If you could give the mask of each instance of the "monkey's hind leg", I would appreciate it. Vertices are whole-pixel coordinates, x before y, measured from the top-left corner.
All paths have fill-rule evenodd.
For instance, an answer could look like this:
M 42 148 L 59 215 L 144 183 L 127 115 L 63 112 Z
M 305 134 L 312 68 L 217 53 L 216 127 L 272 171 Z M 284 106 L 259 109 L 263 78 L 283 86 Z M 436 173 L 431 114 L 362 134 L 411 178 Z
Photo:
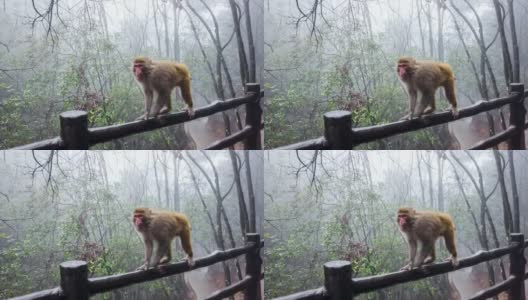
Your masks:
M 424 111 L 423 114 L 430 114 L 434 112 L 436 109 L 435 102 L 434 99 Z
M 453 79 L 448 79 L 450 80 L 447 80 L 444 86 L 445 93 L 447 99 L 451 105 L 451 108 L 452 114 L 455 118 L 458 117 L 458 113 L 456 96 L 455 91 L 455 83 Z
M 424 264 L 428 264 L 433 263 L 436 259 L 435 246 L 433 245 L 432 249 L 429 256 L 424 260 Z
M 161 110 L 159 111 L 159 115 L 169 114 L 172 109 L 171 102 L 172 102 L 171 98 L 171 93 L 169 93 L 165 96 L 166 97 L 160 100 L 164 100 L 160 103 L 162 106 Z
M 418 94 L 417 105 L 415 113 L 416 116 L 419 117 L 426 113 L 426 107 L 435 102 L 435 97 L 434 92 L 426 91 L 420 91 L 419 89 Z
M 186 78 L 181 81 L 180 86 L 182 97 L 184 101 L 186 104 L 186 109 L 190 117 L 193 117 L 194 115 L 193 103 L 192 94 L 191 80 L 190 78 Z
M 188 228 L 184 228 L 186 229 L 183 229 L 180 235 L 181 244 L 184 251 L 187 255 L 187 257 L 186 258 L 189 266 L 193 266 L 194 265 L 193 256 L 193 252 L 191 242 L 191 236 L 190 229 Z
M 171 243 L 169 243 L 166 250 L 165 249 L 165 254 L 161 260 L 160 259 L 160 264 L 165 264 L 171 261 L 172 258 Z
M 156 117 L 160 115 L 164 114 L 163 109 L 166 105 L 166 103 L 170 102 L 170 92 L 164 91 L 159 91 L 157 95 L 157 97 L 155 97 L 153 107 L 150 114 L 150 117 Z
M 431 241 L 425 240 L 423 241 L 419 241 L 418 244 L 418 254 L 415 262 L 415 266 L 419 268 L 421 268 L 425 262 L 426 257 L 431 253 L 432 249 L 434 246 L 434 241 Z
M 449 230 L 448 229 L 446 233 L 444 236 L 446 247 L 450 254 L 451 254 L 449 258 L 448 259 L 452 261 L 451 262 L 454 267 L 458 266 L 457 253 L 455 242 L 455 237 L 453 228 Z
M 161 270 L 160 266 L 162 258 L 163 257 L 164 257 L 168 248 L 170 248 L 170 241 L 158 241 L 158 246 L 156 250 L 156 253 L 152 262 L 152 266 L 153 266 Z

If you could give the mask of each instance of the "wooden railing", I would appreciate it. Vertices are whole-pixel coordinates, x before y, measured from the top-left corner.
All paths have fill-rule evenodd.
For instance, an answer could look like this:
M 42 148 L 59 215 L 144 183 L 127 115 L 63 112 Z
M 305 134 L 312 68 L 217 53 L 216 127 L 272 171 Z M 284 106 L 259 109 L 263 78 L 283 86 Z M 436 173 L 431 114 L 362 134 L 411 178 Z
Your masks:
M 69 111 L 60 114 L 60 136 L 50 139 L 14 148 L 12 150 L 59 150 L 63 149 L 74 150 L 85 150 L 97 144 L 106 142 L 132 135 L 184 123 L 238 107 L 244 105 L 246 112 L 245 127 L 240 131 L 206 147 L 205 150 L 218 150 L 226 148 L 244 140 L 245 150 L 262 150 L 261 132 L 262 128 L 262 109 L 260 104 L 262 96 L 259 84 L 249 82 L 246 86 L 246 92 L 244 96 L 223 101 L 216 101 L 209 105 L 196 109 L 193 117 L 188 116 L 187 112 L 181 112 L 169 114 L 155 118 L 99 128 L 88 128 L 88 113 L 84 111 Z
M 509 255 L 510 266 L 508 278 L 502 282 L 481 291 L 467 300 L 484 300 L 505 291 L 509 291 L 510 299 L 519 300 L 525 299 L 525 286 L 524 282 L 528 274 L 525 273 L 525 263 L 524 250 L 528 245 L 528 240 L 524 241 L 524 235 L 519 233 L 511 233 L 510 245 L 508 246 L 487 251 L 481 251 L 471 256 L 459 260 L 459 265 L 455 268 L 449 261 L 425 266 L 408 271 L 400 271 L 381 275 L 358 278 L 352 278 L 352 270 L 350 261 L 332 261 L 324 264 L 324 286 L 319 288 L 277 298 L 274 300 L 345 300 L 352 299 L 359 294 L 371 292 L 398 284 L 410 282 L 468 267 L 504 256 Z
M 510 92 L 509 96 L 486 101 L 482 100 L 470 106 L 459 110 L 459 114 L 456 119 L 450 112 L 444 112 L 427 115 L 410 120 L 399 121 L 381 125 L 359 128 L 352 128 L 352 114 L 348 111 L 334 111 L 324 114 L 324 136 L 318 138 L 276 148 L 280 150 L 323 150 L 327 149 L 342 150 L 352 149 L 361 144 L 400 134 L 418 130 L 436 125 L 445 124 L 453 121 L 496 109 L 509 104 L 510 112 L 509 127 L 504 131 L 479 142 L 470 148 L 474 150 L 487 149 L 508 140 L 509 149 L 520 150 L 525 150 L 525 139 L 524 130 L 528 129 L 528 124 L 526 120 L 526 110 L 524 106 L 524 100 L 528 95 L 528 91 L 524 91 L 524 84 L 514 83 L 510 85 Z
M 219 300 L 234 295 L 239 292 L 245 291 L 245 299 L 252 300 L 262 300 L 260 282 L 263 278 L 262 269 L 262 259 L 260 255 L 260 250 L 264 244 L 260 239 L 260 234 L 248 233 L 246 245 L 242 247 L 221 251 L 216 251 L 209 255 L 195 260 L 195 264 L 191 267 L 185 262 L 164 265 L 162 271 L 155 268 L 144 271 L 138 271 L 96 278 L 88 278 L 88 267 L 85 261 L 70 261 L 60 264 L 60 286 L 52 289 L 37 292 L 27 295 L 10 299 L 13 300 L 86 300 L 96 294 L 107 292 L 130 285 L 154 280 L 186 272 L 245 255 L 246 267 L 245 277 L 240 281 L 215 292 L 205 299 L 210 300 Z

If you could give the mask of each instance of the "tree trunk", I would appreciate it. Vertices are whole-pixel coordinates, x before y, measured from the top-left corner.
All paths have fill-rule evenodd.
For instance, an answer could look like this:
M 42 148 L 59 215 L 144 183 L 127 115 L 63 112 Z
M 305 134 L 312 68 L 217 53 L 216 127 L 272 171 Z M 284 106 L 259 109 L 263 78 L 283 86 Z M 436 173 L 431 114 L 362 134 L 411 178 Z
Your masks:
M 250 153 L 246 150 L 244 153 L 246 164 L 246 181 L 248 188 L 249 205 L 250 207 L 249 231 L 253 233 L 256 233 L 256 215 L 255 196 L 253 188 L 253 183 L 251 171 L 250 157 Z
M 170 196 L 168 182 L 168 165 L 167 161 L 166 152 L 164 152 L 163 155 L 163 160 L 162 164 L 164 176 L 165 192 L 165 207 L 170 208 Z
M 512 80 L 515 84 L 520 82 L 520 66 L 519 49 L 516 30 L 515 14 L 513 0 L 508 0 L 508 5 L 510 25 L 511 36 L 513 55 L 513 76 Z
M 445 61 L 444 48 L 443 31 L 443 27 L 444 11 L 446 7 L 445 4 L 445 0 L 436 0 L 437 6 L 438 28 L 438 60 L 440 61 Z
M 154 16 L 153 18 L 155 27 L 156 35 L 157 46 L 158 56 L 161 57 L 162 55 L 161 36 L 159 27 L 158 22 L 158 12 L 159 6 L 158 8 L 157 0 L 152 0 L 152 4 L 153 8 Z
M 170 40 L 169 35 L 170 35 L 168 27 L 167 6 L 166 2 L 165 1 L 161 1 L 163 2 L 163 6 L 162 13 L 161 11 L 164 26 L 165 40 L 165 55 L 166 57 L 170 57 Z
M 514 151 L 510 150 L 509 149 L 508 154 L 509 169 L 510 171 L 509 173 L 512 193 L 513 211 L 513 225 L 512 232 L 518 233 L 522 231 L 520 231 L 520 217 L 519 196 L 517 186 L 515 170 L 514 159 Z
M 157 164 L 157 157 L 156 152 L 152 152 L 154 164 L 153 163 L 155 179 L 157 195 L 157 201 L 158 205 L 161 205 L 161 190 L 159 180 Z
M 180 42 L 180 34 L 179 36 L 180 30 L 180 15 L 182 6 L 181 1 L 182 0 L 174 0 L 172 1 L 173 7 L 174 31 L 173 36 L 174 40 L 173 42 L 174 60 L 179 62 L 181 61 Z
M 508 196 L 505 182 L 504 177 L 503 158 L 497 150 L 493 150 L 493 154 L 497 171 L 497 175 L 499 180 L 499 184 L 503 206 L 503 215 L 504 223 L 506 234 L 509 237 L 513 227 L 512 220 L 512 214 Z
M 443 193 L 443 185 L 444 185 L 443 181 L 443 177 L 444 157 L 445 153 L 441 151 L 437 151 L 439 152 L 435 152 L 438 156 L 438 186 L 437 184 L 438 190 L 438 210 L 441 211 L 445 211 L 445 207 Z
M 180 196 L 179 181 L 180 156 L 180 151 L 172 151 L 173 157 L 173 165 L 174 171 L 173 184 L 174 188 L 173 197 L 173 209 L 177 211 L 182 211 L 181 204 Z
M 240 167 L 238 163 L 237 156 L 234 151 L 230 150 L 229 153 L 232 165 L 235 183 L 238 198 L 239 206 L 239 214 L 241 230 L 243 236 L 245 237 L 246 233 L 250 231 L 249 226 L 249 222 L 247 209 L 246 205 L 243 191 L 240 179 Z

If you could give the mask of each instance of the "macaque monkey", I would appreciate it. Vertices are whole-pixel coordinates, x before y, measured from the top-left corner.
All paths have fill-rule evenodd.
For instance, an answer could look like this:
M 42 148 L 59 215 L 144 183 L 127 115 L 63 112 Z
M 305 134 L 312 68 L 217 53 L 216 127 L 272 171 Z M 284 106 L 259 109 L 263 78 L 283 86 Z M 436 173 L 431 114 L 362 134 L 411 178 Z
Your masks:
M 407 94 L 409 99 L 409 113 L 401 119 L 411 119 L 415 116 L 419 117 L 423 114 L 429 114 L 435 111 L 435 95 L 438 87 L 443 87 L 445 91 L 446 97 L 451 105 L 451 110 L 454 117 L 458 117 L 457 103 L 455 91 L 455 76 L 449 64 L 432 61 L 418 61 L 411 57 L 401 57 L 398 61 L 396 71 L 400 82 Z
M 146 57 L 139 57 L 134 60 L 132 69 L 136 81 L 140 87 L 144 95 L 145 109 L 145 114 L 138 118 L 138 120 L 150 118 L 169 113 L 172 109 L 171 104 L 171 94 L 175 87 L 180 87 L 182 96 L 186 104 L 186 109 L 190 117 L 194 116 L 191 88 L 191 76 L 186 66 L 175 62 L 167 61 L 154 61 Z
M 449 258 L 453 266 L 458 266 L 457 253 L 455 242 L 455 226 L 450 216 L 445 213 L 430 211 L 417 211 L 412 208 L 399 208 L 397 215 L 397 221 L 400 231 L 404 236 L 407 242 L 409 249 L 409 263 L 400 269 L 405 270 L 410 270 L 414 267 L 420 267 L 424 264 L 428 264 L 435 261 L 435 243 L 438 238 L 442 236 L 444 238 L 447 250 L 451 253 Z
M 133 222 L 135 230 L 141 235 L 144 245 L 145 254 L 144 263 L 138 270 L 146 270 L 151 266 L 156 267 L 159 265 L 168 263 L 171 259 L 171 246 L 172 242 L 176 236 L 180 237 L 183 250 L 186 252 L 187 256 L 186 258 L 189 266 L 194 266 L 191 242 L 191 227 L 188 219 L 183 213 L 148 209 L 150 208 L 135 208 L 133 215 Z M 157 248 L 153 260 L 152 257 L 154 246 Z

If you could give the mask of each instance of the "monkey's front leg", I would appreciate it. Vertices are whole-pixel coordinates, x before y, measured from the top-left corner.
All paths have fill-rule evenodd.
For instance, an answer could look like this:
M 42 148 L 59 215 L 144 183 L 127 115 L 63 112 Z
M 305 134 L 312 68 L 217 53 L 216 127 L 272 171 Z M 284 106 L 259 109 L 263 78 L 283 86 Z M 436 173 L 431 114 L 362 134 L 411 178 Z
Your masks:
M 146 240 L 144 241 L 145 251 L 144 264 L 136 269 L 137 270 L 148 270 L 150 261 L 152 256 L 153 248 L 153 242 L 150 240 Z
M 401 120 L 410 120 L 413 118 L 414 112 L 416 106 L 417 98 L 416 92 L 410 91 L 406 94 L 408 94 L 409 106 L 409 113 L 400 119 Z
M 417 258 L 415 262 L 415 264 L 417 268 L 422 268 L 423 265 L 426 258 L 431 251 L 433 244 L 434 246 L 434 240 L 433 242 L 429 241 L 419 241 L 419 246 L 417 251 L 418 253 Z
M 408 242 L 409 250 L 409 259 L 407 260 L 410 262 L 399 270 L 411 270 L 413 267 L 413 263 L 415 259 L 416 255 L 417 248 L 416 241 L 410 241 Z
M 185 109 L 187 112 L 190 118 L 191 116 L 191 118 L 194 117 L 195 113 L 193 107 L 188 105 L 186 105 Z
M 135 120 L 147 120 L 149 117 L 149 115 L 151 108 L 153 100 L 153 96 L 151 92 L 146 91 L 144 96 L 145 112 L 142 116 L 139 117 Z

